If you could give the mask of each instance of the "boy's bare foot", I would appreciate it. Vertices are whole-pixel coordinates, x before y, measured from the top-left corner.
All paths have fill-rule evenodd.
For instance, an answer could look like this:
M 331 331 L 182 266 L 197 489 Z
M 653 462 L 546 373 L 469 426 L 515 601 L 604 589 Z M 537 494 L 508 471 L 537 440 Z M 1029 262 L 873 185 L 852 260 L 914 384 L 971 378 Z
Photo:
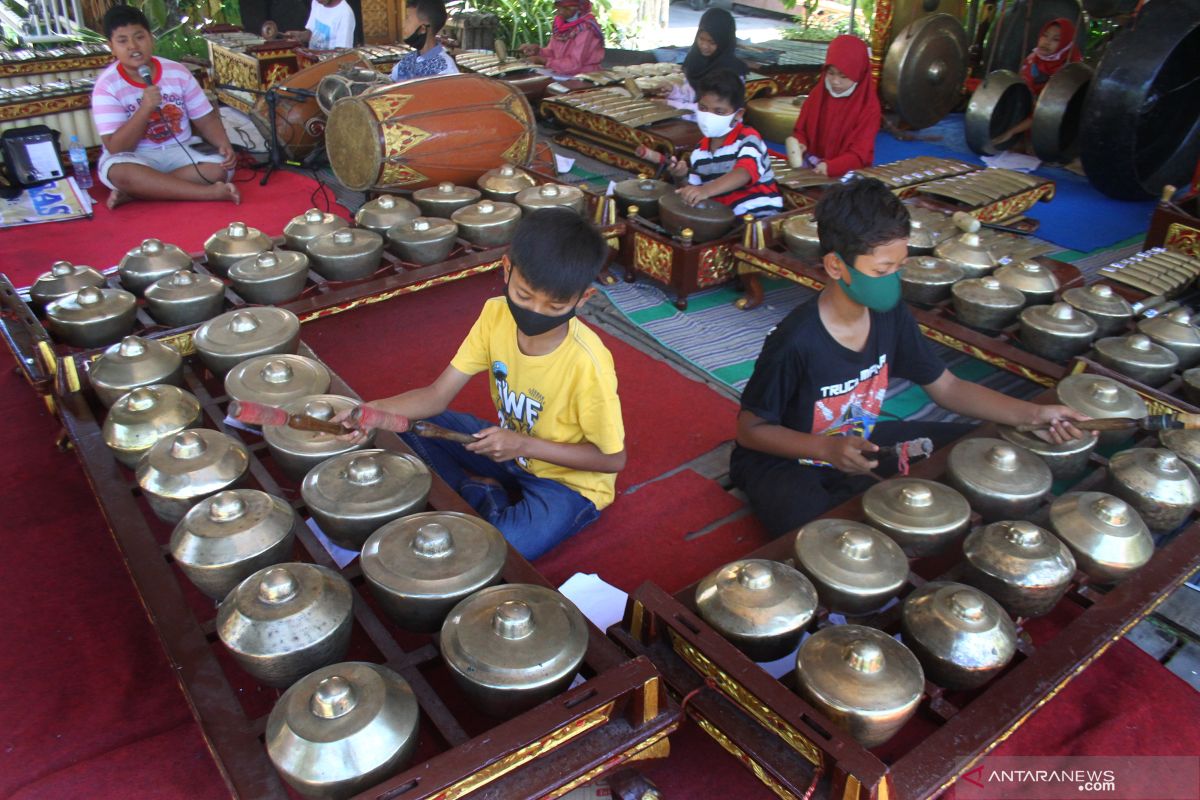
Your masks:
M 133 200 L 134 198 L 123 191 L 119 189 L 113 189 L 106 200 L 106 205 L 109 210 L 113 210 L 117 207 Z
M 241 199 L 240 193 L 236 187 L 231 181 L 213 184 L 214 195 L 213 199 L 220 201 L 228 201 L 232 202 L 236 205 L 240 205 Z

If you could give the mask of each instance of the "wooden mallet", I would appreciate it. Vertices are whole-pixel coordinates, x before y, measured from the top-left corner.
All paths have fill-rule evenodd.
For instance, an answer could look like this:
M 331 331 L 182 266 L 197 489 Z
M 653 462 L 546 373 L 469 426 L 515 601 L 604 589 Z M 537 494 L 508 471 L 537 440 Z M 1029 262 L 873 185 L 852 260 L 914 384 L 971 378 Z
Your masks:
M 1080 430 L 1096 432 L 1130 430 L 1157 431 L 1177 429 L 1200 430 L 1200 414 L 1180 413 L 1152 415 L 1140 418 L 1104 418 L 1081 421 L 1070 421 L 1071 425 Z M 1051 428 L 1049 424 L 1038 424 L 1036 425 L 1019 425 L 1016 429 L 1021 432 L 1030 433 Z

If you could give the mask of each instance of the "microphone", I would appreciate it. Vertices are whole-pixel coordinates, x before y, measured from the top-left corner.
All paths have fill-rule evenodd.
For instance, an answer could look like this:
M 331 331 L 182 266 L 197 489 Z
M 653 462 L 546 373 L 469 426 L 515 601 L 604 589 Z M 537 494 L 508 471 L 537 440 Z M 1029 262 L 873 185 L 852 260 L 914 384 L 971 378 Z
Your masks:
M 138 67 L 137 70 L 139 77 L 148 85 L 154 85 L 152 68 L 148 65 L 144 64 Z

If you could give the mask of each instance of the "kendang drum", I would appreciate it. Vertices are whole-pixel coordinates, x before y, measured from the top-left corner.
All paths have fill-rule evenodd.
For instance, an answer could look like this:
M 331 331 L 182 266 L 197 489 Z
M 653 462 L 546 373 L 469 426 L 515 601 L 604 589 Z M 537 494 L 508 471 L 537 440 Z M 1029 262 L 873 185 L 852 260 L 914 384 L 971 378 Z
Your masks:
M 533 111 L 522 93 L 508 83 L 473 74 L 459 74 L 403 83 L 337 101 L 329 115 L 325 143 L 334 173 L 349 189 L 415 189 L 444 182 L 472 186 L 484 173 L 504 162 L 525 166 L 532 160 L 536 132 Z
M 354 68 L 372 69 L 370 62 L 357 51 L 351 51 L 299 71 L 276 84 L 274 88 L 299 90 L 310 96 L 303 97 L 287 92 L 279 93 L 276 100 L 275 121 L 280 147 L 289 158 L 300 160 L 311 154 L 326 132 L 326 115 L 318 103 L 316 91 L 322 80 L 331 75 Z M 270 141 L 270 120 L 269 107 L 265 97 L 260 97 L 254 109 L 254 119 L 263 128 L 264 136 Z

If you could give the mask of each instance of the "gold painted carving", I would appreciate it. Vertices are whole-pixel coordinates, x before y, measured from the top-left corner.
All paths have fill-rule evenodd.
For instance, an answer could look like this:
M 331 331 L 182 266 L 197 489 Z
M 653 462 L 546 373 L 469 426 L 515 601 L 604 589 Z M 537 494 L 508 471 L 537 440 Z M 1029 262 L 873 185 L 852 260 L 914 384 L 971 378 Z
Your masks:
M 718 689 L 732 701 L 765 727 L 779 735 L 781 739 L 807 760 L 817 766 L 823 766 L 824 756 L 815 743 L 797 730 L 757 697 L 713 663 L 710 659 L 673 630 L 669 630 L 672 647 L 681 658 L 700 674 L 715 681 Z
M 429 132 L 413 126 L 399 122 L 392 121 L 384 124 L 384 157 L 388 158 L 400 156 L 419 144 L 430 136 Z
M 50 115 L 82 109 L 91 108 L 91 93 L 86 91 L 77 94 L 58 96 L 42 99 L 32 99 L 27 101 L 5 105 L 0 105 L 0 121 L 8 121 L 46 115 Z
M 561 797 L 574 789 L 591 782 L 623 763 L 629 761 L 660 757 L 665 757 L 669 752 L 669 741 L 665 736 L 677 728 L 673 727 L 640 743 L 567 783 L 544 796 L 548 799 Z M 659 745 L 664 745 L 667 752 L 659 754 L 662 749 Z
M 474 267 L 445 274 L 420 282 L 361 298 L 339 305 L 321 309 L 300 317 L 301 324 L 353 310 L 357 308 L 392 299 L 396 297 L 414 293 L 440 285 L 453 282 L 468 277 L 497 269 L 502 262 L 498 259 Z
M 647 723 L 656 718 L 659 714 L 659 703 L 660 681 L 659 676 L 654 676 L 645 682 L 642 689 L 643 695 L 643 712 L 642 717 L 643 723 Z
M 731 754 L 748 769 L 753 773 L 758 780 L 783 800 L 802 800 L 799 796 L 790 791 L 777 781 L 755 760 L 706 718 L 689 709 L 689 711 L 699 726 L 724 749 Z
M 703 250 L 700 256 L 697 280 L 697 286 L 704 288 L 726 282 L 732 279 L 735 273 L 735 264 L 729 245 L 717 245 Z
M 91 55 L 58 59 L 40 59 L 24 62 L 19 61 L 0 63 L 0 78 L 23 76 L 32 76 L 50 73 L 66 72 L 102 69 L 114 60 L 110 53 L 100 53 Z
M 659 242 L 644 234 L 634 232 L 634 268 L 639 270 L 664 283 L 669 283 L 672 275 L 673 259 L 672 249 L 669 245 Z
M 387 93 L 366 97 L 366 101 L 379 120 L 385 124 L 393 117 L 412 99 L 412 95 L 407 95 Z
M 538 741 L 529 744 L 501 758 L 444 790 L 431 796 L 431 800 L 458 800 L 531 761 L 604 724 L 610 719 L 615 705 L 614 701 L 592 711 L 553 731 Z
M 1181 254 L 1194 258 L 1200 258 L 1200 229 L 1180 223 L 1172 223 L 1168 228 L 1164 242 L 1164 246 Z
M 637 173 L 647 169 L 649 163 L 598 145 L 569 133 L 560 133 L 555 138 L 556 143 L 579 152 L 609 165 Z
M 1056 188 L 1054 182 L 1047 182 L 1034 188 L 981 207 L 968 213 L 983 222 L 999 222 L 1021 214 L 1033 207 L 1039 201 L 1050 201 L 1054 196 Z
M 933 341 L 956 350 L 991 365 L 1006 370 L 1045 387 L 1052 388 L 1057 384 L 1057 380 L 1051 377 L 1035 371 L 1025 366 L 1009 360 L 962 341 L 948 334 L 923 324 L 919 324 L 921 331 L 925 336 Z

